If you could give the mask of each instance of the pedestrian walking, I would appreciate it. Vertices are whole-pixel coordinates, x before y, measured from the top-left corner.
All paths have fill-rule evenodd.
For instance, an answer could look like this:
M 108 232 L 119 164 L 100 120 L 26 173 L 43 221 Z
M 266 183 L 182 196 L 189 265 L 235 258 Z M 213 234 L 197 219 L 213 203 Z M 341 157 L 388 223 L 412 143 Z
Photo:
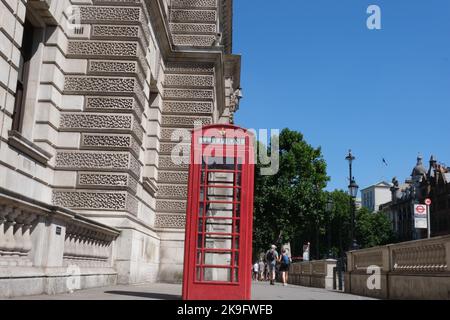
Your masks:
M 282 253 L 279 259 L 280 265 L 280 271 L 283 284 L 283 286 L 287 286 L 288 282 L 288 274 L 291 261 L 291 260 L 286 249 L 284 249 L 283 248 Z
M 259 279 L 260 281 L 264 281 L 265 279 L 265 266 L 266 268 L 264 261 L 261 259 L 259 262 L 259 269 L 260 275 Z
M 259 263 L 256 261 L 253 266 L 253 273 L 252 278 L 255 282 L 256 281 L 258 280 L 259 270 Z
M 266 261 L 268 265 L 269 272 L 270 278 L 270 283 L 271 285 L 275 285 L 276 270 L 276 265 L 279 258 L 279 254 L 276 250 L 276 246 L 272 244 L 271 249 L 267 250 L 266 257 Z

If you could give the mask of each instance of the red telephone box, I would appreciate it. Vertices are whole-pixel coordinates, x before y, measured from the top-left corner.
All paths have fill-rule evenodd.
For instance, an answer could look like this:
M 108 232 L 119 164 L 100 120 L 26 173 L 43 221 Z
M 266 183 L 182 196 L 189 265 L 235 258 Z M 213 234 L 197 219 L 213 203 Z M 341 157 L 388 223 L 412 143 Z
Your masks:
M 254 156 L 253 135 L 246 130 L 232 125 L 213 125 L 194 130 L 192 138 L 187 209 L 183 285 L 183 300 L 249 300 L 251 296 L 252 238 L 254 172 Z

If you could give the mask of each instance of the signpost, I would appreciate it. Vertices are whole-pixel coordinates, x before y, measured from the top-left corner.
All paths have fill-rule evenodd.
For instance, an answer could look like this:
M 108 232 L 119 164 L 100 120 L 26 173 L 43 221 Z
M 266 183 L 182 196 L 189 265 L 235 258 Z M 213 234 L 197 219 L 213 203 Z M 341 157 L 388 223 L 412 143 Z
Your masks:
M 426 206 L 427 210 L 427 214 L 428 232 L 428 239 L 432 238 L 431 237 L 431 226 L 430 211 L 430 207 L 432 203 L 432 200 L 428 198 L 425 201 Z
M 431 200 L 430 199 L 426 199 L 424 204 L 418 204 L 414 205 L 414 209 L 415 227 L 417 229 L 427 229 L 427 234 L 428 238 L 431 238 L 431 233 L 430 216 L 430 212 L 429 208 L 431 204 Z
M 417 229 L 428 229 L 427 211 L 426 206 L 424 205 L 418 204 L 420 205 L 414 205 L 414 209 L 415 227 Z

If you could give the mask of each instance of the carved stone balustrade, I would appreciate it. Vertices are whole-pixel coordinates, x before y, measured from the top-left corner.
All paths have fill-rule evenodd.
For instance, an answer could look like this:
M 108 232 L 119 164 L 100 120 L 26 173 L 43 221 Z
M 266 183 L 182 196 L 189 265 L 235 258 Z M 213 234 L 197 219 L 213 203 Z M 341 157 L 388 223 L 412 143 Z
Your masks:
M 75 289 L 114 285 L 117 281 L 117 272 L 114 268 L 114 257 L 113 250 L 115 242 L 120 233 L 117 229 L 112 228 L 82 216 L 70 210 L 50 205 L 26 198 L 13 192 L 0 188 L 0 298 L 40 294 L 44 293 L 51 294 L 66 292 L 70 289 L 66 278 L 76 272 L 80 284 Z
M 64 247 L 63 262 L 64 266 L 76 265 L 82 267 L 107 267 L 111 266 L 112 244 L 114 240 L 114 235 L 104 231 L 81 225 L 76 223 L 72 223 L 67 226 Z
M 386 299 L 450 299 L 450 271 L 449 267 L 450 261 L 450 236 L 431 238 L 379 247 L 349 252 L 347 253 L 348 263 L 348 271 L 346 275 L 346 292 Z
M 33 224 L 37 219 L 37 215 L 28 211 L 9 205 L 0 205 L 0 266 L 31 266 L 32 264 L 29 258 L 29 254 L 32 248 L 31 237 L 31 231 Z

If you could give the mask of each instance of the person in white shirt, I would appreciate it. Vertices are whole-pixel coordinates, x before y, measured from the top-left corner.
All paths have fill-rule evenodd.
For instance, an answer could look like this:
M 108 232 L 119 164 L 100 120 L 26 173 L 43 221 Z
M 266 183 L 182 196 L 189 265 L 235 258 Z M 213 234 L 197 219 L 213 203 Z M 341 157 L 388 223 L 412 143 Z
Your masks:
M 259 263 L 257 262 L 255 262 L 253 266 L 253 280 L 258 280 L 259 268 Z
M 265 264 L 263 260 L 261 259 L 259 263 L 259 271 L 260 277 L 259 279 L 260 281 L 264 281 L 265 279 Z

